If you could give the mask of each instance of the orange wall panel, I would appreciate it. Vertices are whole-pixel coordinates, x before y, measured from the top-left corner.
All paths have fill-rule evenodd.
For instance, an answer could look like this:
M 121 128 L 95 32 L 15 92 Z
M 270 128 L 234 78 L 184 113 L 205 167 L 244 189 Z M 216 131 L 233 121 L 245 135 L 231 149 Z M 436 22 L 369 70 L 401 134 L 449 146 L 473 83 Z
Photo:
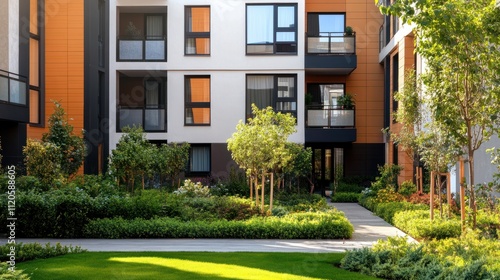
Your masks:
M 48 132 L 48 120 L 53 111 L 54 104 L 52 100 L 59 101 L 65 110 L 69 119 L 70 124 L 74 125 L 74 132 L 79 134 L 83 127 L 83 105 L 84 85 L 83 81 L 84 61 L 84 0 L 45 0 L 46 19 L 45 26 L 45 72 L 41 74 L 45 76 L 45 102 L 44 106 L 45 114 L 45 127 L 41 128 L 28 126 L 28 137 L 41 139 L 43 133 Z

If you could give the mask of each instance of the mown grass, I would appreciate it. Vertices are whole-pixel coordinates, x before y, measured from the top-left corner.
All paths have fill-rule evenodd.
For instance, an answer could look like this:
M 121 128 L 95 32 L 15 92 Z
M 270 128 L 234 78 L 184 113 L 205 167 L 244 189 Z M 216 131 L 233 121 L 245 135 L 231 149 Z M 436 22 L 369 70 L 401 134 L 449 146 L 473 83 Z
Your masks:
M 340 253 L 263 253 L 235 252 L 223 253 L 201 252 L 88 252 L 79 254 L 73 254 L 47 259 L 31 261 L 19 264 L 18 268 L 30 275 L 32 280 L 83 279 L 167 279 L 171 280 L 182 279 L 274 279 L 314 280 L 319 279 L 377 279 L 368 276 L 344 270 L 338 267 L 344 254 Z

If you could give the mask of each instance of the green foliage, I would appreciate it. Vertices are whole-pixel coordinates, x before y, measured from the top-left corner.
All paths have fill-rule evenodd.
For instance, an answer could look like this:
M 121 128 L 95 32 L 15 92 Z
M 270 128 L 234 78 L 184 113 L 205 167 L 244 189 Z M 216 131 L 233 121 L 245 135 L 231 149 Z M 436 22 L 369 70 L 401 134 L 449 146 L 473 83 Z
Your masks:
M 91 238 L 240 238 L 263 239 L 273 238 L 284 239 L 291 239 L 316 238 L 321 239 L 350 238 L 354 229 L 347 219 L 339 211 L 329 212 L 294 213 L 279 217 L 256 217 L 243 221 L 229 221 L 225 220 L 207 221 L 191 221 L 187 222 L 171 218 L 162 218 L 147 220 L 139 218 L 133 220 L 113 219 L 94 220 L 87 225 L 84 236 Z
M 245 197 L 249 197 L 249 190 L 248 181 L 246 177 L 244 172 L 232 165 L 229 174 L 227 177 L 222 177 L 218 178 L 215 186 L 212 186 L 210 190 L 212 195 L 218 196 L 231 195 L 235 195 Z
M 406 197 L 408 197 L 417 191 L 417 187 L 416 186 L 413 182 L 409 181 L 404 181 L 400 186 L 398 190 L 398 193 Z
M 418 204 L 414 204 L 404 201 L 392 201 L 394 202 L 379 203 L 375 203 L 374 207 L 374 211 L 376 215 L 380 217 L 389 223 L 393 225 L 393 218 L 396 213 L 407 210 L 423 210 L 429 208 L 425 205 Z
M 132 192 L 134 189 L 135 181 L 137 177 L 142 176 L 143 180 L 145 175 L 149 174 L 152 170 L 153 164 L 153 160 L 155 153 L 154 146 L 147 141 L 146 136 L 143 132 L 142 128 L 135 127 L 131 128 L 127 127 L 123 129 L 124 133 L 117 144 L 117 148 L 112 151 L 109 168 L 113 176 L 118 179 L 119 182 L 125 182 Z
M 49 132 L 44 134 L 43 133 L 42 142 L 47 143 L 51 143 L 58 147 L 57 160 L 56 162 L 60 167 L 62 174 L 65 178 L 68 178 L 76 173 L 83 163 L 86 153 L 86 146 L 83 137 L 84 131 L 81 132 L 81 136 L 77 136 L 73 134 L 73 126 L 69 124 L 64 110 L 59 102 L 54 102 L 55 108 L 54 113 L 50 116 L 48 121 L 49 127 Z
M 317 194 L 301 193 L 295 193 L 285 191 L 276 193 L 275 201 L 276 205 L 284 207 L 287 211 L 291 212 L 310 211 L 318 211 L 327 210 L 328 206 L 324 198 Z
M 190 180 L 191 179 L 185 179 L 184 182 L 183 186 L 179 187 L 175 192 L 174 190 L 174 194 L 187 196 L 188 197 L 209 197 L 210 195 L 210 190 L 207 186 L 203 186 L 200 182 L 195 183 Z
M 285 165 L 283 172 L 287 174 L 291 175 L 295 177 L 305 177 L 310 176 L 312 169 L 312 149 L 309 147 L 305 148 L 302 144 L 299 144 L 291 142 L 287 142 L 286 147 L 292 157 L 290 164 Z
M 86 192 L 92 197 L 103 196 L 107 196 L 114 195 L 119 193 L 118 188 L 115 181 L 110 176 L 104 175 L 77 175 L 72 181 L 68 183 L 68 188 L 73 189 L 80 189 Z
M 334 202 L 358 202 L 360 198 L 361 194 L 360 193 L 348 192 L 336 192 L 334 196 L 331 197 L 331 201 Z
M 459 237 L 461 233 L 461 223 L 459 219 L 455 218 L 451 219 L 437 217 L 430 221 L 430 212 L 428 208 L 427 210 L 416 210 L 400 211 L 394 214 L 393 221 L 394 225 L 411 236 L 416 239 L 424 239 L 428 240 L 435 239 L 443 239 L 453 237 Z
M 62 255 L 78 253 L 87 252 L 79 246 L 64 246 L 59 243 L 52 245 L 49 242 L 44 245 L 37 242 L 35 243 L 18 243 L 15 245 L 16 251 L 16 262 L 23 262 L 38 259 L 42 259 L 49 258 Z M 4 262 L 9 260 L 7 254 L 11 251 L 10 248 L 13 244 L 5 244 L 0 246 L 0 253 L 1 251 L 0 261 Z
M 56 186 L 61 183 L 65 182 L 60 163 L 58 159 L 60 155 L 59 147 L 50 142 L 41 142 L 37 140 L 28 139 L 27 144 L 23 149 L 23 153 L 25 157 L 25 162 L 28 175 L 38 178 L 43 185 L 48 186 Z
M 336 188 L 336 192 L 349 192 L 360 193 L 366 188 L 359 183 L 353 183 L 345 182 L 345 180 L 341 180 L 338 184 Z
M 181 172 L 185 171 L 186 166 L 189 159 L 189 155 L 190 145 L 187 143 L 172 143 L 168 144 L 162 144 L 155 152 L 154 158 L 156 162 L 154 169 L 160 177 L 165 176 L 170 179 L 173 185 L 175 185 L 175 181 L 177 181 Z
M 51 187 L 51 185 L 47 185 L 42 183 L 40 179 L 34 176 L 18 176 L 20 177 L 16 177 L 16 191 L 27 191 L 31 190 L 42 191 L 48 191 Z
M 372 184 L 371 188 L 375 191 L 376 191 L 387 188 L 396 191 L 398 190 L 398 186 L 397 179 L 402 169 L 400 166 L 391 164 L 386 164 L 383 166 L 379 166 L 378 169 L 380 174 Z
M 23 270 L 16 269 L 15 271 L 9 271 L 9 265 L 5 262 L 1 262 L 0 265 L 0 279 L 11 280 L 28 280 L 30 279 L 29 275 L 25 274 Z
M 349 251 L 341 262 L 343 268 L 386 279 L 497 279 L 500 275 L 497 262 L 499 250 L 498 241 L 490 241 L 474 238 L 452 239 L 438 240 L 423 244 L 409 243 L 404 237 L 390 238 L 386 241 L 380 240 L 371 248 L 356 249 Z

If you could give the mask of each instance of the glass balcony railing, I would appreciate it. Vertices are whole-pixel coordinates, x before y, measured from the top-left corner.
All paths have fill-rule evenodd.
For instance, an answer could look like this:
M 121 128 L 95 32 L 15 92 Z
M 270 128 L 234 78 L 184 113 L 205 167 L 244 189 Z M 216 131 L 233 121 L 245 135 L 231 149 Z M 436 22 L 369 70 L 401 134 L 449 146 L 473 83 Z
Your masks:
M 118 117 L 119 121 L 118 126 L 120 131 L 125 127 L 141 126 L 145 131 L 165 131 L 165 108 L 159 108 L 164 106 L 155 106 L 154 108 L 150 107 L 146 108 L 138 108 L 118 107 Z
M 308 106 L 306 112 L 307 122 L 307 127 L 335 128 L 350 127 L 355 127 L 355 109 L 344 109 L 338 106 L 324 106 L 320 105 L 318 106 Z
M 325 33 L 321 33 L 317 36 L 307 35 L 307 54 L 356 54 L 355 41 L 355 32 L 351 35 L 347 35 L 343 33 L 336 33 L 329 32 Z
M 14 104 L 27 106 L 27 79 L 16 74 L 2 70 L 0 70 L 0 102 L 4 102 Z
M 150 37 L 152 36 L 145 37 L 130 36 L 128 37 L 119 37 L 117 45 L 118 47 L 118 61 L 162 61 L 166 60 L 166 36 L 158 36 Z

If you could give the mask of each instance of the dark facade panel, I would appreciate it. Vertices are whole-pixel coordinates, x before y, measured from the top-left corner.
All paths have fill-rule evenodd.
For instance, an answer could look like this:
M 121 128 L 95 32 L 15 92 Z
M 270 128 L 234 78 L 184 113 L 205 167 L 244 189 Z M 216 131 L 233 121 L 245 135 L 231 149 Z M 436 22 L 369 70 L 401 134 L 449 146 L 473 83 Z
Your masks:
M 0 103 L 0 120 L 4 120 L 13 121 L 21 123 L 28 123 L 29 121 L 29 107 L 25 106 L 21 106 L 7 103 Z
M 316 74 L 341 75 L 347 75 L 354 71 L 357 67 L 357 54 L 349 54 L 345 55 L 305 55 L 305 69 L 307 73 Z
M 338 142 L 336 143 L 356 142 L 356 128 L 333 128 L 329 129 L 313 128 L 305 128 L 305 142 L 325 143 Z
M 15 122 L 4 121 L 0 121 L 0 135 L 2 151 L 1 152 L 3 157 L 2 160 L 2 166 L 14 165 L 18 167 L 23 166 L 23 157 L 22 150 L 26 143 L 27 134 L 26 129 L 26 124 L 23 124 Z M 22 172 L 22 170 L 17 169 L 16 172 Z
M 385 143 L 355 143 L 345 148 L 345 168 L 344 172 L 346 177 L 353 176 L 364 176 L 373 178 L 378 175 L 378 166 L 384 165 L 385 161 Z
M 223 177 L 228 177 L 232 169 L 238 169 L 238 165 L 232 160 L 231 155 L 227 148 L 227 143 L 212 143 L 211 146 L 211 173 L 212 177 L 216 178 Z

